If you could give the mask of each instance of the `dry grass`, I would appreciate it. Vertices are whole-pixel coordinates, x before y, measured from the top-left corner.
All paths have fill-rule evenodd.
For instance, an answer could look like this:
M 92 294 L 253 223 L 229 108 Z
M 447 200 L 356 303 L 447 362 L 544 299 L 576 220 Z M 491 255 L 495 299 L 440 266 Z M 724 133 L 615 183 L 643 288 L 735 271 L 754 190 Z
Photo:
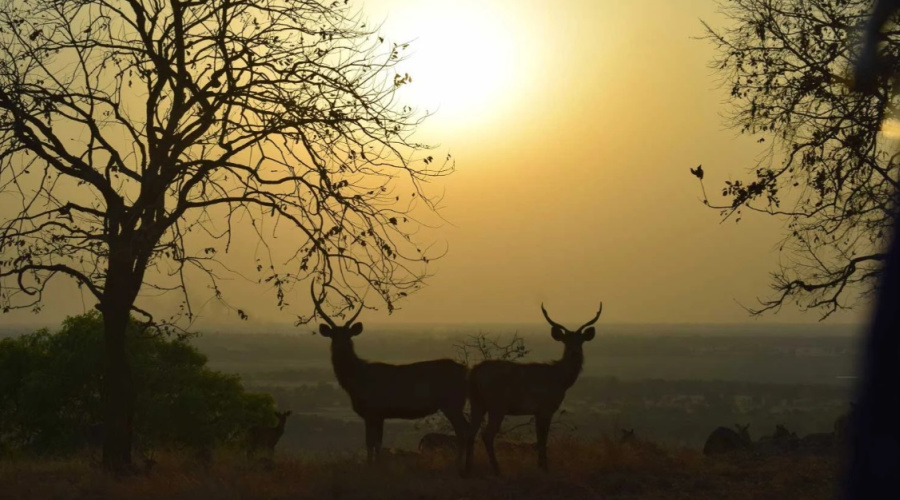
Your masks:
M 239 455 L 217 453 L 213 465 L 206 470 L 178 453 L 162 453 L 155 457 L 158 463 L 149 474 L 117 479 L 106 476 L 86 458 L 63 460 L 22 460 L 0 463 L 0 499 L 42 500 L 175 499 L 393 499 L 615 499 L 833 499 L 837 480 L 834 460 L 820 457 L 780 457 L 757 459 L 746 457 L 712 460 L 690 450 L 662 450 L 651 444 L 625 446 L 603 439 L 590 442 L 561 437 L 550 444 L 550 474 L 538 471 L 535 453 L 497 454 L 505 475 L 499 478 L 490 475 L 487 461 L 479 448 L 473 478 L 458 478 L 451 456 L 389 457 L 373 467 L 352 459 L 310 460 L 279 456 L 271 466 L 249 462 Z

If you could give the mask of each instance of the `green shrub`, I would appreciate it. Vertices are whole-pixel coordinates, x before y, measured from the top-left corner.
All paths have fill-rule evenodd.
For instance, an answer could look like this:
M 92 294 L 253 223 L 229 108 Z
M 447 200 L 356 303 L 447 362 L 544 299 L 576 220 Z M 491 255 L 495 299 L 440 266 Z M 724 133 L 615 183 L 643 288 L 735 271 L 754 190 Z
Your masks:
M 103 322 L 99 313 L 91 312 L 84 315 L 67 318 L 58 332 L 52 333 L 44 329 L 19 337 L 0 340 L 0 453 L 65 453 L 86 446 L 88 429 L 102 420 L 100 395 L 103 373 Z M 184 339 L 143 334 L 134 323 L 129 331 L 129 347 L 136 397 L 135 436 L 142 445 L 202 448 L 237 442 L 242 431 L 251 425 L 274 421 L 274 402 L 270 395 L 246 393 L 238 377 L 208 369 L 206 357 Z

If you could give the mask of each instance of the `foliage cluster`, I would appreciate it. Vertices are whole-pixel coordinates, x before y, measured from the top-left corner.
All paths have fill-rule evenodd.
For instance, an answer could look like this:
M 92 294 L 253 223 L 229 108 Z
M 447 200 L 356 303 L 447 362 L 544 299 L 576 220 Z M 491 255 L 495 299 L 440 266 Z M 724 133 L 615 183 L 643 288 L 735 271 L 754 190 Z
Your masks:
M 58 332 L 43 329 L 30 334 L 0 340 L 0 449 L 8 453 L 67 453 L 90 444 L 101 420 L 102 409 L 100 395 L 103 373 L 103 324 L 99 313 L 91 312 L 84 315 L 67 318 Z M 133 320 L 128 330 L 129 350 L 132 357 L 136 399 L 135 432 L 144 446 L 172 446 L 198 449 L 236 442 L 249 425 L 274 421 L 274 402 L 270 395 L 249 393 L 244 390 L 238 377 L 208 369 L 207 358 L 185 339 L 147 334 Z

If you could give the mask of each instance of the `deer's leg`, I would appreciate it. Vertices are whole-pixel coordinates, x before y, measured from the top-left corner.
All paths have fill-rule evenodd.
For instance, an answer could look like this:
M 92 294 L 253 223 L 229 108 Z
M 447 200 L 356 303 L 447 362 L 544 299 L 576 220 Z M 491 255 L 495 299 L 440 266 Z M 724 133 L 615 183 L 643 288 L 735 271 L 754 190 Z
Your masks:
M 378 419 L 372 418 L 366 418 L 365 421 L 366 444 L 367 456 L 367 462 L 372 463 L 375 458 L 376 440 L 378 423 Z
M 465 417 L 461 408 L 452 410 L 443 410 L 443 412 L 450 422 L 454 429 L 456 435 L 457 453 L 457 466 L 460 473 L 464 476 L 467 471 L 464 460 L 467 455 L 467 447 L 469 440 L 469 424 Z
M 486 427 L 482 434 L 483 441 L 492 467 L 495 474 L 499 476 L 500 472 L 499 465 L 496 458 L 494 450 L 494 441 L 495 437 L 499 432 L 502 422 L 505 416 L 503 412 L 494 410 L 488 412 L 488 422 Z
M 467 437 L 466 452 L 466 473 L 472 472 L 471 471 L 473 460 L 475 439 L 481 427 L 485 413 L 484 408 L 479 404 L 472 402 L 471 405 L 471 412 L 470 416 L 471 420 Z
M 379 418 L 376 423 L 375 430 L 375 450 L 374 448 L 375 459 L 378 460 L 380 456 L 382 448 L 383 439 L 384 419 Z
M 550 414 L 536 414 L 535 419 L 539 467 L 546 472 L 548 470 L 547 459 L 547 443 L 552 417 L 552 413 Z

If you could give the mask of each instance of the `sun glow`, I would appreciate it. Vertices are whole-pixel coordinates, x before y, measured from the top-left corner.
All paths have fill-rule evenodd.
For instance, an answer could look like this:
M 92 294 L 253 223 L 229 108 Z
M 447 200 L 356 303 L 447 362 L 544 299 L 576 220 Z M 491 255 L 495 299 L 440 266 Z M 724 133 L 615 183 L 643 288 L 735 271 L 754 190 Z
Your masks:
M 896 118 L 888 118 L 883 121 L 881 129 L 882 134 L 885 138 L 895 140 L 900 138 L 900 121 Z
M 407 36 L 411 44 L 399 69 L 411 76 L 412 83 L 401 89 L 400 96 L 402 100 L 421 109 L 437 113 L 434 119 L 443 127 L 469 127 L 475 122 L 496 121 L 504 117 L 511 108 L 523 100 L 529 78 L 529 68 L 535 59 L 529 56 L 528 32 L 516 19 L 511 8 L 500 3 L 461 0 L 452 2 L 426 2 L 407 3 L 390 11 L 387 16 L 385 27 L 392 36 Z

